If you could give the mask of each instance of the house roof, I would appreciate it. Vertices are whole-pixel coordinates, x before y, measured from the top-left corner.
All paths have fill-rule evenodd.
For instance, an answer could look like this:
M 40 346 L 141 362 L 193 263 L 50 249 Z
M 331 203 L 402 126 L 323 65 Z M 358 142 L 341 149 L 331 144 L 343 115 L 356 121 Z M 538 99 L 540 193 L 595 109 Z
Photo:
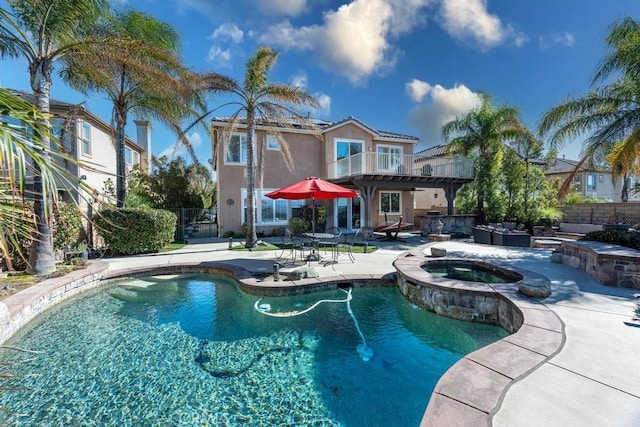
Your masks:
M 549 166 L 545 173 L 546 174 L 560 174 L 569 173 L 573 171 L 576 167 L 580 161 L 575 160 L 571 160 L 563 158 L 556 158 Z M 607 172 L 611 171 L 609 167 L 596 165 L 592 167 L 586 162 L 578 167 L 578 171 L 583 172 L 588 171 Z
M 379 138 L 388 139 L 403 139 L 418 143 L 419 138 L 414 136 L 393 132 L 375 129 L 366 124 L 360 120 L 350 115 L 340 120 L 334 122 L 327 125 L 322 128 L 322 132 L 326 132 L 334 129 L 344 125 L 348 123 L 352 123 L 366 130 L 375 136 Z
M 420 139 L 414 136 L 393 132 L 374 129 L 360 120 L 352 116 L 349 116 L 337 121 L 331 122 L 320 119 L 307 118 L 311 125 L 316 127 L 322 134 L 349 123 L 355 124 L 357 126 L 372 134 L 375 139 L 385 139 L 404 140 L 410 142 L 417 143 Z M 304 127 L 295 119 L 286 120 L 281 119 L 276 123 L 269 123 L 262 118 L 258 118 L 256 124 L 259 128 L 268 124 L 276 127 L 283 128 L 303 129 Z M 229 117 L 214 117 L 211 123 L 223 125 L 227 123 L 232 119 Z M 246 126 L 246 118 L 240 116 L 237 120 L 237 124 L 242 127 Z
M 439 157 L 443 157 L 447 156 L 447 145 L 440 144 L 415 153 L 414 152 L 414 157 L 416 161 L 434 158 Z M 530 164 L 544 165 L 547 163 L 543 160 L 535 159 L 528 159 Z M 507 148 L 512 150 L 523 160 L 526 158 L 511 147 L 507 145 L 505 145 Z
M 68 112 L 76 110 L 77 114 L 86 118 L 92 121 L 97 125 L 106 130 L 113 130 L 113 127 L 99 117 L 89 111 L 84 104 L 84 102 L 79 104 L 73 104 L 50 98 L 50 108 L 52 112 L 59 111 L 64 111 Z M 36 105 L 36 98 L 33 94 L 19 90 L 7 88 L 8 91 L 17 96 L 32 104 Z M 144 150 L 134 141 L 129 137 L 125 135 L 125 140 L 128 145 L 137 148 L 136 152 Z
M 416 160 L 420 160 L 433 158 L 438 157 L 443 157 L 446 155 L 447 147 L 446 145 L 438 145 L 431 147 L 413 154 L 415 159 Z

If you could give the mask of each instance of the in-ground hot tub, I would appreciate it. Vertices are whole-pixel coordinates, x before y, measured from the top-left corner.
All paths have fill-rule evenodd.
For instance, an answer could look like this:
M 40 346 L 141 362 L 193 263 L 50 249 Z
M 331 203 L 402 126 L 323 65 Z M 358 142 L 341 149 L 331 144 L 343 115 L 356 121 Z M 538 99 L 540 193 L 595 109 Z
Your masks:
M 550 292 L 549 282 L 547 278 L 534 272 L 472 258 L 455 258 L 449 257 L 435 259 L 417 251 L 410 251 L 400 256 L 394 263 L 396 270 L 396 283 L 407 299 L 418 306 L 441 315 L 461 320 L 486 323 L 501 326 L 510 333 L 517 331 L 523 322 L 522 314 L 509 299 L 514 296 L 546 296 L 533 294 L 528 290 L 540 288 Z
M 454 260 L 445 259 L 428 261 L 422 265 L 422 268 L 432 276 L 434 280 L 445 279 L 484 283 L 513 283 L 523 279 L 522 274 L 512 270 L 501 268 L 495 265 L 477 261 L 465 260 Z

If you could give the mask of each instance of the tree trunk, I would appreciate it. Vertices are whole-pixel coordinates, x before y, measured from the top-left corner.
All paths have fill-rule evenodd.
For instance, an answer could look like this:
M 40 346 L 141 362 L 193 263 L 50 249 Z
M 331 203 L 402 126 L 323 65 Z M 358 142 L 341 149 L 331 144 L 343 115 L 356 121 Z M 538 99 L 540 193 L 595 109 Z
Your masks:
M 31 274 L 48 274 L 56 270 L 53 245 L 52 213 L 53 207 L 52 195 L 45 195 L 40 169 L 36 167 L 34 171 L 34 200 L 35 230 L 32 238 L 27 272 Z M 30 64 L 31 84 L 38 108 L 46 117 L 50 111 L 51 62 L 41 60 Z M 48 118 L 42 121 L 43 126 L 47 130 L 44 135 L 37 135 L 40 139 L 39 143 L 43 149 L 42 156 L 45 161 L 52 162 L 49 155 L 50 145 L 50 133 L 51 125 Z
M 125 150 L 125 130 L 127 118 L 126 115 L 126 108 L 116 105 L 114 111 L 116 126 L 116 133 L 115 137 L 116 141 L 116 192 L 117 208 L 123 208 L 125 204 L 126 194 L 126 173 Z
M 621 202 L 628 202 L 628 191 L 629 193 L 628 184 L 628 175 L 624 173 L 623 178 L 623 183 L 621 193 Z
M 255 202 L 254 198 L 255 182 L 255 143 L 254 139 L 255 113 L 250 107 L 247 110 L 247 203 L 247 233 L 245 245 L 246 248 L 250 248 L 255 247 L 257 240 L 255 213 Z

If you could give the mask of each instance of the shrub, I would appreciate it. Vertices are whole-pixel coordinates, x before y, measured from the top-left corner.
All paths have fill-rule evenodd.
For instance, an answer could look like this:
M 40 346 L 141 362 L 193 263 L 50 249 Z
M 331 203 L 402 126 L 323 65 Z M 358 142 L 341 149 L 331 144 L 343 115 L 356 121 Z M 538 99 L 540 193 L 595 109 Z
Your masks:
M 81 219 L 81 215 L 77 205 L 60 201 L 54 209 L 54 236 L 53 245 L 55 250 L 63 250 L 69 248 L 78 241 L 80 235 Z
M 615 230 L 601 230 L 597 231 L 593 231 L 586 234 L 581 240 L 595 241 L 614 244 L 640 250 L 640 232 L 635 231 Z
M 156 252 L 170 243 L 174 236 L 177 218 L 175 214 L 165 210 L 143 209 L 130 209 L 126 208 L 117 210 L 104 210 L 94 217 L 94 223 L 109 249 L 111 253 L 127 255 Z
M 274 227 L 272 231 L 271 236 L 275 237 L 282 236 L 284 233 L 284 229 L 280 227 Z
M 311 223 L 300 217 L 294 217 L 290 219 L 290 223 L 291 229 L 294 234 L 301 234 L 310 231 L 311 227 Z
M 223 237 L 228 239 L 228 238 L 232 237 L 231 238 L 235 237 L 235 232 L 232 230 L 228 230 L 224 232 Z

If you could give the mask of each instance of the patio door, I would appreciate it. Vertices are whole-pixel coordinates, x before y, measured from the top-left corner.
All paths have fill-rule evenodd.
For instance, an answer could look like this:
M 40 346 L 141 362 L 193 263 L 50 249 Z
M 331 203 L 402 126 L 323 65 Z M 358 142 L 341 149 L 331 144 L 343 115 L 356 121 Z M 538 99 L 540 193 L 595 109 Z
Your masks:
M 334 220 L 338 227 L 345 231 L 349 231 L 359 229 L 361 226 L 361 211 L 362 201 L 361 197 L 355 197 L 353 198 L 344 198 L 336 199 L 335 204 L 335 213 L 336 217 Z
M 335 141 L 336 146 L 337 176 L 344 176 L 361 173 L 363 172 L 363 161 L 364 141 L 358 140 L 351 140 L 341 139 Z

